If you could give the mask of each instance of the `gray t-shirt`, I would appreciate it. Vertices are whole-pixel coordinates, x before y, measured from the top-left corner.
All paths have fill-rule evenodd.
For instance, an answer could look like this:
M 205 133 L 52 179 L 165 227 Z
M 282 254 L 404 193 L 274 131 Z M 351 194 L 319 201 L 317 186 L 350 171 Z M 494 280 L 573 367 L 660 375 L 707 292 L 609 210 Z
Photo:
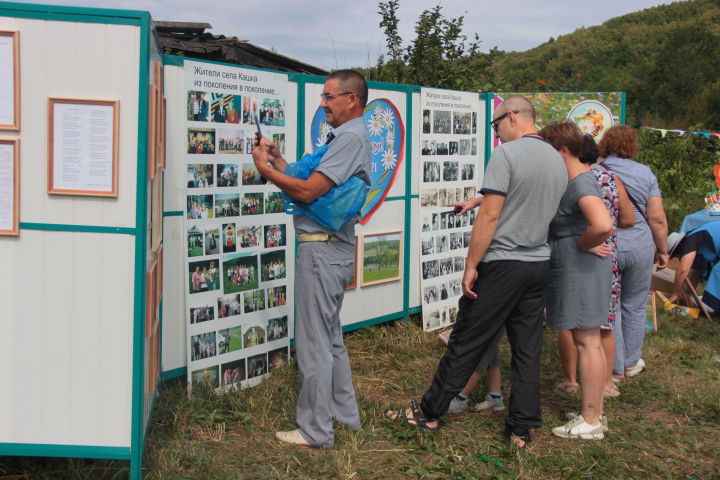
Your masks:
M 567 185 L 567 170 L 559 153 L 549 144 L 540 138 L 527 136 L 501 145 L 494 150 L 485 173 L 481 192 L 505 195 L 505 199 L 495 234 L 482 261 L 487 262 L 499 260 L 544 261 L 550 259 L 550 250 L 547 240 L 549 224 L 554 217 Z
M 610 155 L 599 166 L 615 172 L 623 183 L 628 193 L 642 210 L 642 215 L 638 213 L 637 208 L 633 205 L 636 221 L 633 227 L 618 229 L 617 234 L 617 245 L 618 251 L 633 251 L 650 248 L 653 244 L 652 233 L 643 215 L 647 216 L 647 204 L 649 199 L 655 197 L 662 197 L 659 189 L 657 179 L 649 167 L 632 160 Z
M 336 185 L 340 185 L 347 181 L 351 176 L 357 176 L 370 185 L 371 152 L 369 136 L 362 115 L 344 123 L 333 130 L 335 137 L 330 143 L 327 151 L 315 171 L 325 174 Z M 322 232 L 336 235 L 343 241 L 354 244 L 355 240 L 354 226 L 360 218 L 359 213 L 354 219 L 345 224 L 340 231 L 333 231 L 324 227 L 305 215 L 294 215 L 294 226 L 297 233 L 315 233 Z

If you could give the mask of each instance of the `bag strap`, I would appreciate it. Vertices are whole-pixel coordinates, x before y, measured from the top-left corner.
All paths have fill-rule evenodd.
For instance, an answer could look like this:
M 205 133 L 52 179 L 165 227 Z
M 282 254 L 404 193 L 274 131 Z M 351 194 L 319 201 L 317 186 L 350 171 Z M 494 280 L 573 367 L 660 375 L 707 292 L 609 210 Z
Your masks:
M 640 214 L 648 225 L 650 224 L 646 215 L 640 207 L 637 201 L 633 197 L 627 188 L 625 190 L 631 202 L 635 208 Z M 602 162 L 598 164 L 606 170 L 611 172 L 616 175 L 618 174 Z

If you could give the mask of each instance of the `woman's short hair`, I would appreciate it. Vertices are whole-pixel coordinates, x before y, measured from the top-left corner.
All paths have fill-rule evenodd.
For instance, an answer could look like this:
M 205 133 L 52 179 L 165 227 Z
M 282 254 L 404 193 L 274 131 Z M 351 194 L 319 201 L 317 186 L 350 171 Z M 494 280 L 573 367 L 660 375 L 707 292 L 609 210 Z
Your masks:
M 594 138 L 592 135 L 586 133 L 583 136 L 583 144 L 581 153 L 579 158 L 582 163 L 591 165 L 597 162 L 599 155 L 599 150 Z
M 566 146 L 569 152 L 575 157 L 579 157 L 582 151 L 583 143 L 583 136 L 581 131 L 577 125 L 570 121 L 566 120 L 553 122 L 549 124 L 538 133 L 553 146 L 556 150 L 560 150 L 561 146 Z
M 629 127 L 624 125 L 617 125 L 610 128 L 604 135 L 599 144 L 599 148 L 600 156 L 605 158 L 611 155 L 629 159 L 636 156 L 639 149 L 636 136 L 635 131 Z

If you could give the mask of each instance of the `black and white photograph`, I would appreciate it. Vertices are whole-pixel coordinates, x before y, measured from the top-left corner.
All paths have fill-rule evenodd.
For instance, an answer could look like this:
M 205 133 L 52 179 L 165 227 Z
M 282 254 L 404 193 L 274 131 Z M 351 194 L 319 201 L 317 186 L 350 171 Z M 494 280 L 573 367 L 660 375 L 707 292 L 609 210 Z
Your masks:
M 231 193 L 229 194 L 215 194 L 214 203 L 215 201 L 215 218 L 234 217 L 240 215 L 240 201 L 239 194 L 235 193 Z
M 475 137 L 474 136 L 471 140 L 471 155 L 475 156 L 476 154 L 477 156 L 477 141 Z
M 213 187 L 213 165 L 209 164 L 187 164 L 187 188 L 204 188 Z
M 443 181 L 457 181 L 459 178 L 459 165 L 457 161 L 444 161 L 443 164 Z
M 458 307 L 452 306 L 448 308 L 448 324 L 454 324 L 457 320 Z
M 438 206 L 442 207 L 446 206 L 448 202 L 447 195 L 447 190 L 445 189 L 439 189 L 438 192 Z
M 470 155 L 471 151 L 471 143 L 470 139 L 461 139 L 457 142 L 459 143 L 458 152 L 459 155 Z
M 421 190 L 420 195 L 421 206 L 423 207 L 438 206 L 438 190 Z
M 191 361 L 196 361 L 212 357 L 216 355 L 216 331 L 211 331 L 201 334 L 191 336 Z
M 427 183 L 428 182 L 440 182 L 440 166 L 438 162 L 430 161 L 425 161 L 423 164 L 423 181 Z
M 283 347 L 268 351 L 268 360 L 270 372 L 287 364 L 289 359 L 288 347 Z
M 453 250 L 465 248 L 463 246 L 463 233 L 461 232 L 457 232 L 455 233 L 451 233 L 450 236 L 450 249 Z
M 433 113 L 433 133 L 440 134 L 450 134 L 452 129 L 451 120 L 451 111 L 435 110 L 431 113 Z
M 428 212 L 423 212 L 422 215 L 421 230 L 422 232 L 426 232 L 431 231 L 431 221 L 432 215 Z
M 458 256 L 454 257 L 454 271 L 457 272 L 463 272 L 465 268 L 465 257 L 463 256 Z
M 453 134 L 466 135 L 471 133 L 471 112 L 453 112 Z
M 286 296 L 286 287 L 284 284 L 283 286 L 268 288 L 267 291 L 267 305 L 269 309 L 276 307 L 285 305 L 287 301 Z
M 241 294 L 237 293 L 238 294 L 231 294 L 220 296 L 218 299 L 218 313 L 219 319 L 242 314 L 242 303 Z
M 451 155 L 457 155 L 458 153 L 458 142 L 456 141 L 450 141 L 449 144 L 449 150 L 448 154 Z
M 473 232 L 469 231 L 465 231 L 464 233 L 463 231 L 463 242 L 464 248 L 469 248 L 470 244 L 471 234 Z
M 474 134 L 478 133 L 477 132 L 477 112 L 472 112 L 472 129 L 471 133 Z
M 440 275 L 439 260 L 430 260 L 422 263 L 422 275 L 425 280 L 438 277 Z
M 436 248 L 436 252 L 439 253 L 443 253 L 449 251 L 449 243 L 448 236 L 446 235 L 438 235 L 435 240 Z
M 221 385 L 225 387 L 233 385 L 246 379 L 246 359 L 241 359 L 225 363 L 221 365 Z
M 238 187 L 238 164 L 217 164 L 216 168 L 217 170 L 217 187 Z
M 464 189 L 464 193 L 463 197 L 464 201 L 474 200 L 473 199 L 477 196 L 475 187 L 469 186 L 471 187 L 465 187 Z
M 273 318 L 268 320 L 267 325 L 267 341 L 273 341 L 288 337 L 288 320 L 287 316 L 281 316 L 283 317 Z
M 244 313 L 250 313 L 263 310 L 265 309 L 265 289 L 260 289 L 258 290 L 248 291 L 243 294 L 244 309 Z
M 440 226 L 439 221 L 440 216 L 439 213 L 432 213 L 432 218 L 431 227 L 432 231 L 435 231 L 439 230 Z
M 453 273 L 453 257 L 449 257 L 447 258 L 440 259 L 439 263 L 440 273 L 441 276 L 447 275 L 451 273 Z
M 428 140 L 424 140 L 421 150 L 421 155 L 426 156 L 433 155 L 432 151 L 430 147 L 430 143 Z
M 448 287 L 447 283 L 442 283 L 440 286 L 440 300 L 446 300 L 449 298 L 449 294 Z
M 422 132 L 428 134 L 426 133 L 431 133 L 431 129 L 430 110 L 425 108 L 422 112 Z
M 213 306 L 207 305 L 195 307 L 190 307 L 190 323 L 192 324 L 201 323 L 206 321 L 210 321 L 215 319 L 215 311 Z
M 474 172 L 475 166 L 474 164 L 470 164 L 464 163 L 466 164 L 462 164 L 461 175 L 461 180 L 473 180 L 474 178 Z
M 426 237 L 421 240 L 421 247 L 422 255 L 427 255 L 436 253 L 435 252 L 435 246 L 434 241 L 435 239 L 431 237 Z
M 423 304 L 428 304 L 433 303 L 439 301 L 439 296 L 438 287 L 435 285 L 424 287 L 423 292 Z
M 263 282 L 276 280 L 285 278 L 286 274 L 285 251 L 286 250 L 282 249 L 261 254 L 261 278 Z
M 245 348 L 249 348 L 265 343 L 266 339 L 266 333 L 265 329 L 259 326 L 253 326 L 245 330 L 243 337 L 243 343 Z
M 267 357 L 265 353 L 247 358 L 247 375 L 248 379 L 253 378 L 267 374 Z
M 448 155 L 449 153 L 449 149 L 448 142 L 442 141 L 438 141 L 436 145 L 435 153 L 433 154 L 438 155 Z
M 424 326 L 425 330 L 432 330 L 441 327 L 439 311 L 433 310 L 424 315 Z
M 454 297 L 462 295 L 462 290 L 461 283 L 459 279 L 453 279 L 448 282 L 449 293 L 451 297 Z
M 216 227 L 210 227 L 205 229 L 205 255 L 212 255 L 220 253 L 220 226 Z

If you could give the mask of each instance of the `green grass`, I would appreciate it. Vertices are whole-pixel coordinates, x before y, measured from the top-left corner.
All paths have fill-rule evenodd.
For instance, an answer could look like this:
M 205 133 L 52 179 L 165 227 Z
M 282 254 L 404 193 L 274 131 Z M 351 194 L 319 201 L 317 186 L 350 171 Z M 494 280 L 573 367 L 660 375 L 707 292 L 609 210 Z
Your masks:
M 200 256 L 204 255 L 204 250 L 202 246 L 195 246 L 193 247 L 189 247 L 188 250 L 188 256 L 191 257 Z
M 327 450 L 283 446 L 273 439 L 274 430 L 294 428 L 295 403 L 300 382 L 294 365 L 278 369 L 269 380 L 254 388 L 217 395 L 203 387 L 195 387 L 193 397 L 187 397 L 183 378 L 166 383 L 157 402 L 144 454 L 144 479 L 370 479 L 574 479 L 720 479 L 720 364 L 713 356 L 720 354 L 720 323 L 659 314 L 659 331 L 648 334 L 643 355 L 649 370 L 621 385 L 622 395 L 605 403 L 611 429 L 605 440 L 597 442 L 570 441 L 553 437 L 550 428 L 564 422 L 564 413 L 577 410 L 579 396 L 556 393 L 552 385 L 561 377 L 553 332 L 545 332 L 541 386 L 544 425 L 536 431 L 528 449 L 521 452 L 505 446 L 501 437 L 504 413 L 472 412 L 446 418 L 439 433 L 424 436 L 409 428 L 390 423 L 382 417 L 387 409 L 403 405 L 411 398 L 419 398 L 427 387 L 444 347 L 434 334 L 423 332 L 416 318 L 407 325 L 399 321 L 354 332 L 345 336 L 364 427 L 358 433 L 336 428 L 335 448 Z M 0 479 L 78 479 L 111 480 L 127 477 L 128 462 L 0 457 Z M 501 349 L 504 395 L 509 394 L 509 347 L 504 340 Z M 486 393 L 483 387 L 473 393 L 473 401 L 481 400 Z
M 387 269 L 368 271 L 363 271 L 363 282 L 367 283 L 391 278 L 397 278 L 399 275 L 399 271 L 398 267 L 393 269 Z

